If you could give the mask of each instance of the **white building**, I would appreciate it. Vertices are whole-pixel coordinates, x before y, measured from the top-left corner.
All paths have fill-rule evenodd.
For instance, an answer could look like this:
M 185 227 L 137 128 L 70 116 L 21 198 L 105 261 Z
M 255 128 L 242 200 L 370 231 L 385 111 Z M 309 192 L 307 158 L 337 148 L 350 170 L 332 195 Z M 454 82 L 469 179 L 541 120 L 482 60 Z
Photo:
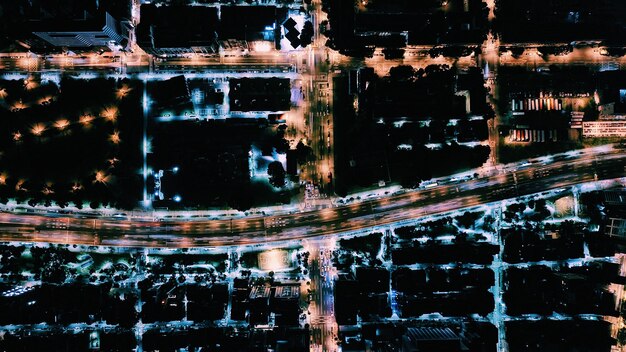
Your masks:
M 583 137 L 587 138 L 610 137 L 626 137 L 626 121 L 609 121 L 603 120 L 605 121 L 591 121 L 583 122 Z

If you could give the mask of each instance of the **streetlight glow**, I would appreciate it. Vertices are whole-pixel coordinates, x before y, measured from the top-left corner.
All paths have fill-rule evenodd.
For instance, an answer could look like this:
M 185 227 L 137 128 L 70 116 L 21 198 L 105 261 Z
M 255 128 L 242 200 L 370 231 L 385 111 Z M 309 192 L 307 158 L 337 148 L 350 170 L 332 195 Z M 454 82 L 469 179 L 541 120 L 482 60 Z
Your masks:
M 37 124 L 35 124 L 31 129 L 31 133 L 36 136 L 40 136 L 46 129 L 46 128 L 43 124 L 39 123 Z
M 81 116 L 80 115 L 79 122 L 85 127 L 91 126 L 90 125 L 93 120 L 95 118 L 89 114 L 86 114 Z
M 55 122 L 54 127 L 61 131 L 65 130 L 69 125 L 70 124 L 68 120 L 66 119 L 60 119 Z
M 106 184 L 109 180 L 109 176 L 103 171 L 96 171 L 94 184 L 95 183 L 99 183 Z
M 112 122 L 116 120 L 118 115 L 118 111 L 117 107 L 113 106 L 109 106 L 111 107 L 104 108 L 101 113 L 101 116 L 105 118 L 107 121 L 111 121 Z
M 109 139 L 112 143 L 117 144 L 119 144 L 121 140 L 119 135 L 119 131 L 114 131 L 113 134 L 110 135 Z
M 133 89 L 129 87 L 125 84 L 116 91 L 116 95 L 117 99 L 121 99 L 120 100 L 128 95 L 128 93 Z

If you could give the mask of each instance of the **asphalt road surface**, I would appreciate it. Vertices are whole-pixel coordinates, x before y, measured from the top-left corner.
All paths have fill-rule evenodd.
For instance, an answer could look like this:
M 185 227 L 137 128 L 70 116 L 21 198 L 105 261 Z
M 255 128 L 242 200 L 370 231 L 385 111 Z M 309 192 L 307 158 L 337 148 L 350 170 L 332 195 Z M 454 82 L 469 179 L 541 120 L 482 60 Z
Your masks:
M 487 203 L 586 182 L 624 177 L 626 164 L 626 154 L 617 149 L 609 153 L 598 155 L 588 154 L 547 165 L 540 164 L 520 170 L 460 183 L 436 187 L 348 205 L 278 216 L 250 217 L 237 219 L 209 220 L 136 221 L 109 219 L 90 219 L 67 216 L 52 217 L 44 215 L 0 213 L 0 241 L 19 241 L 126 246 L 157 247 L 205 247 L 253 244 L 260 244 L 270 241 L 289 241 L 355 231 Z

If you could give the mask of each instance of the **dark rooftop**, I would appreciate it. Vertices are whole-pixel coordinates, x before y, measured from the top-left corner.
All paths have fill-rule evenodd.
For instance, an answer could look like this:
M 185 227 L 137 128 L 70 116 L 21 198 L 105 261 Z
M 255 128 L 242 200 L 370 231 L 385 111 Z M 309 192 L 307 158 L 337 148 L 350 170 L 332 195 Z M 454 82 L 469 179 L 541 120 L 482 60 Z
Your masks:
M 422 327 L 418 328 L 408 328 L 407 331 L 406 336 L 410 339 L 414 341 L 427 341 L 450 340 L 459 340 L 459 336 L 450 328 L 426 327 Z
M 626 190 L 607 190 L 609 191 L 604 191 L 604 198 L 607 205 L 626 205 Z
M 221 24 L 219 37 L 223 39 L 229 39 L 252 40 L 251 36 L 255 33 L 263 32 L 270 28 L 273 31 L 275 25 L 282 23 L 286 16 L 287 10 L 283 8 L 277 8 L 273 6 L 222 6 L 220 13 Z
M 41 20 L 31 20 L 29 24 L 30 30 L 34 32 L 79 32 L 102 31 L 106 23 L 106 19 L 107 13 L 99 11 L 93 15 L 85 11 L 81 17 L 71 19 L 69 18 L 65 19 L 49 18 Z
M 210 46 L 214 45 L 217 39 L 217 32 L 218 22 L 217 9 L 212 7 L 170 6 L 157 7 L 152 4 L 145 4 L 141 6 L 141 22 L 137 28 L 137 40 L 141 47 L 168 48 L 202 46 Z
M 626 33 L 626 3 L 622 0 L 582 0 L 572 1 L 550 0 L 499 0 L 496 12 L 496 20 L 504 42 L 510 43 L 515 42 L 551 42 L 568 43 L 573 41 L 596 40 L 615 40 L 623 44 Z

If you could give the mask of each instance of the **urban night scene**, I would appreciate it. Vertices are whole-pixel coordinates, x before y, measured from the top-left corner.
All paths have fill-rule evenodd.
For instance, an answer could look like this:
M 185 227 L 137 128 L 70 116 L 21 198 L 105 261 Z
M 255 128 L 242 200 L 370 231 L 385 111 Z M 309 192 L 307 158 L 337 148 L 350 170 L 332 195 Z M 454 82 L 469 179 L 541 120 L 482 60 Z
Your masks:
M 0 2 L 0 351 L 355 352 L 626 352 L 626 0 L 12 0 Z

